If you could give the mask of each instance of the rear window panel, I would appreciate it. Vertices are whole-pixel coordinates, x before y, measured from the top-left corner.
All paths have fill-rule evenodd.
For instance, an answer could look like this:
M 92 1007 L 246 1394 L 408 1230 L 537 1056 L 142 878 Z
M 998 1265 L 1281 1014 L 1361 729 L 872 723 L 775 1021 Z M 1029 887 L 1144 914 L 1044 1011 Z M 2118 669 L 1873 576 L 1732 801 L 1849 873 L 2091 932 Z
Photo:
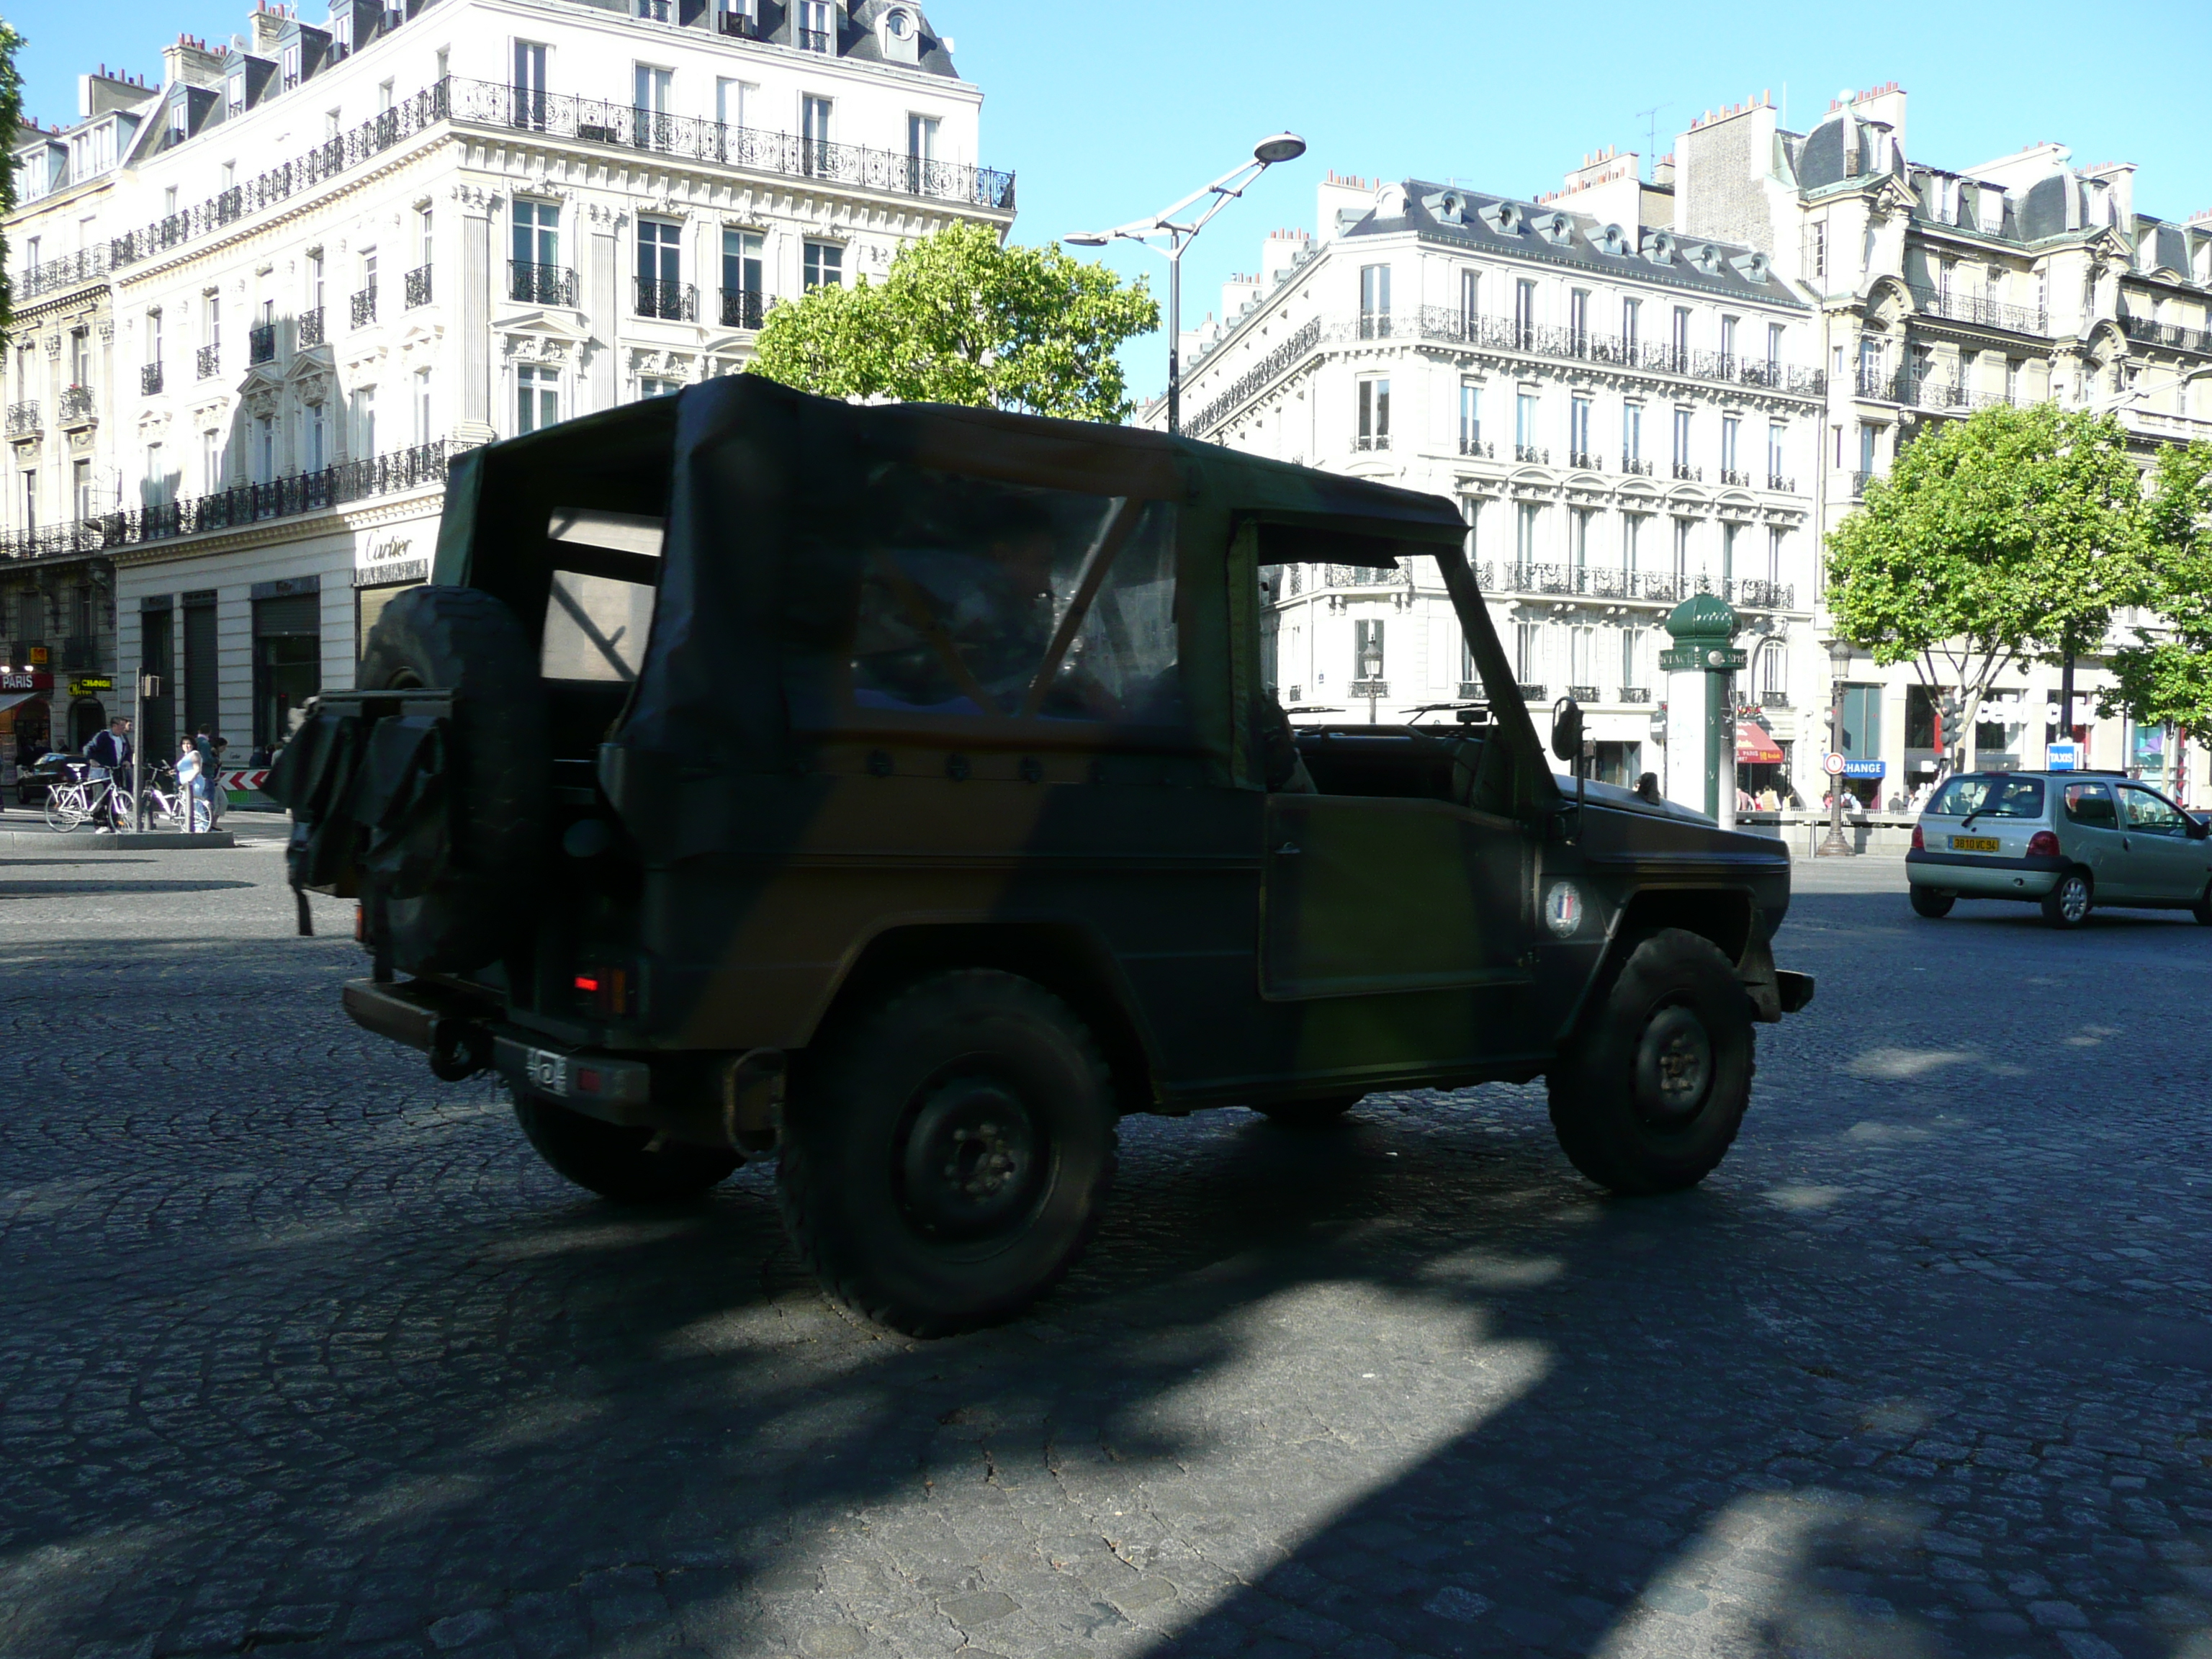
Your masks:
M 1933 815 L 1962 817 L 1971 814 L 1984 817 L 2040 819 L 2045 810 L 2045 784 L 2042 780 L 2002 775 L 1968 775 L 1953 778 L 1942 786 L 1927 810 Z

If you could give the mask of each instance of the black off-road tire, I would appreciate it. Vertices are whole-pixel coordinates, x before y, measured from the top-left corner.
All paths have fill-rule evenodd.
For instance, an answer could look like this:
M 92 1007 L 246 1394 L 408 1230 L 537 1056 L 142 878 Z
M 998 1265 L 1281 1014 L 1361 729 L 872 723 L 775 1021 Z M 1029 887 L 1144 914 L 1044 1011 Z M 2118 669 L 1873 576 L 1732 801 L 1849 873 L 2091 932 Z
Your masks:
M 1033 981 L 1000 970 L 966 969 L 933 974 L 837 1024 L 795 1079 L 780 1143 L 778 1182 L 786 1223 L 797 1250 L 831 1299 L 857 1316 L 921 1338 L 945 1335 L 1006 1321 L 1046 1294 L 1067 1272 L 1095 1231 L 1115 1171 L 1117 1113 L 1109 1072 L 1086 1025 L 1062 1000 Z
M 442 689 L 457 691 L 447 780 L 453 842 L 444 870 L 422 896 L 388 899 L 386 915 L 397 964 L 411 971 L 466 972 L 499 958 L 535 909 L 529 902 L 544 860 L 550 815 L 549 742 L 544 696 L 534 653 L 520 621 L 504 603 L 479 589 L 433 585 L 404 591 L 386 606 L 365 643 L 359 681 L 363 690 Z
M 2076 868 L 2065 871 L 2050 892 L 2039 902 L 2043 918 L 2050 926 L 2067 932 L 2085 926 L 2094 907 L 2094 886 L 2087 872 Z
M 1735 1139 L 1748 1103 L 1754 1066 L 1753 1006 L 1728 959 L 1708 939 L 1671 927 L 1653 933 L 1633 945 L 1619 971 L 1588 1012 L 1548 1077 L 1550 1115 L 1559 1144 L 1577 1169 L 1598 1184 L 1624 1194 L 1650 1194 L 1693 1187 L 1719 1164 Z
M 1912 910 L 1918 916 L 1929 919 L 1942 919 L 1950 913 L 1958 899 L 1955 893 L 1915 884 L 1910 888 L 1910 901 Z
M 550 1167 L 574 1183 L 612 1200 L 630 1205 L 661 1202 L 697 1196 L 727 1178 L 744 1161 L 739 1153 L 671 1141 L 648 1151 L 654 1131 L 615 1125 L 582 1115 L 541 1097 L 518 1093 L 514 1103 L 516 1116 L 532 1146 Z
M 1340 1122 L 1347 1113 L 1366 1097 L 1363 1094 L 1346 1094 L 1339 1096 L 1253 1103 L 1250 1109 L 1284 1127 L 1304 1130 L 1329 1127 Z
M 2208 887 L 2191 908 L 2191 914 L 2198 924 L 2212 927 L 2212 884 L 2208 884 Z

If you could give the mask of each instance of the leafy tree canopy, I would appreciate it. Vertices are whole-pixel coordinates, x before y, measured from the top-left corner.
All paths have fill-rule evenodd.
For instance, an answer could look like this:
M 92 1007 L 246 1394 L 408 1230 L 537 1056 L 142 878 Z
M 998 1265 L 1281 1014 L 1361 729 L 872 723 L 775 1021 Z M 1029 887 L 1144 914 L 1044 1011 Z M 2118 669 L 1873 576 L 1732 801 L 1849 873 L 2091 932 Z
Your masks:
M 5 20 L 0 20 L 0 132 L 11 148 L 16 140 L 21 118 L 22 88 L 17 57 L 25 40 Z M 12 286 L 7 275 L 8 251 L 4 233 L 0 233 L 0 340 L 8 337 L 12 319 Z M 12 212 L 18 204 L 15 168 L 0 159 L 0 216 Z
M 2115 607 L 2136 601 L 2142 591 L 2143 487 L 2117 418 L 2045 404 L 1985 409 L 1962 422 L 1942 422 L 1901 451 L 1887 479 L 1869 480 L 1863 508 L 1848 516 L 1830 537 L 1830 607 L 1843 636 L 1884 664 L 1916 662 L 1924 684 L 1959 688 L 1965 730 L 1997 678 L 2017 661 L 2087 653 L 2100 647 Z
M 2114 650 L 2109 661 L 2117 685 L 2100 703 L 2106 714 L 2124 710 L 2142 725 L 2168 725 L 2201 742 L 2212 743 L 2212 444 L 2198 442 L 2159 451 L 2142 513 L 2146 546 L 2137 601 L 2159 619 L 2136 644 Z
M 805 391 L 834 397 L 940 402 L 1112 422 L 1125 421 L 1132 407 L 1115 354 L 1122 341 L 1158 327 L 1159 312 L 1141 279 L 1126 287 L 1105 265 L 1079 262 L 1056 247 L 1002 246 L 988 226 L 957 225 L 901 249 L 882 283 L 817 288 L 798 301 L 773 308 L 761 330 L 753 371 Z

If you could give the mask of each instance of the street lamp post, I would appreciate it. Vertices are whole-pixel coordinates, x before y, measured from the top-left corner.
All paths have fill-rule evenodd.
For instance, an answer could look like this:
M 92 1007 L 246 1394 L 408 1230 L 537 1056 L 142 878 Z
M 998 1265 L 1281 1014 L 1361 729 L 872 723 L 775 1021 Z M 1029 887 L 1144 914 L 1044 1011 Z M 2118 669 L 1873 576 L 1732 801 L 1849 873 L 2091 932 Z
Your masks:
M 1069 234 L 1061 240 L 1072 246 L 1102 247 L 1116 240 L 1131 240 L 1162 254 L 1169 261 L 1169 366 L 1167 388 L 1168 429 L 1171 434 L 1180 434 L 1180 261 L 1185 247 L 1229 202 L 1237 198 L 1270 166 L 1297 158 L 1307 149 L 1304 139 L 1285 131 L 1264 139 L 1255 147 L 1252 159 L 1152 216 L 1100 232 Z M 1192 218 L 1182 217 L 1210 196 L 1213 199 Z
M 1844 680 L 1851 656 L 1850 645 L 1839 638 L 1827 642 L 1832 670 L 1832 705 L 1830 715 L 1830 752 L 1838 754 L 1843 752 Z M 1816 850 L 1816 856 L 1849 856 L 1854 853 L 1843 831 L 1844 780 L 1840 774 L 1831 778 L 1831 823 L 1826 837 Z

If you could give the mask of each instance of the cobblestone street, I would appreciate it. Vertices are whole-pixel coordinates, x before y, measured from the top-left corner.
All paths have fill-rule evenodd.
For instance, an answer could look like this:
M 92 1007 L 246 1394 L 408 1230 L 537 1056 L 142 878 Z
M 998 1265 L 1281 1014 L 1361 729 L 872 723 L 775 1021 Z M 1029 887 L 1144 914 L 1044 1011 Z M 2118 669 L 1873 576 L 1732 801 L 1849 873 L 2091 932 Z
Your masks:
M 1820 980 L 1811 1010 L 1762 1036 L 1758 1095 L 1735 1152 L 1699 1190 L 1663 1200 L 1613 1201 L 1574 1175 L 1553 1142 L 1538 1086 L 1367 1100 L 1344 1129 L 1298 1134 L 1241 1111 L 1127 1122 L 1112 1212 L 1075 1278 L 1036 1314 L 997 1332 L 926 1345 L 861 1330 L 825 1308 L 783 1245 L 765 1164 L 678 1210 L 625 1212 L 587 1197 L 538 1164 L 494 1086 L 438 1085 L 420 1060 L 347 1024 L 335 988 L 361 969 L 347 906 L 318 901 L 321 939 L 298 940 L 273 843 L 203 853 L 94 853 L 80 836 L 0 868 L 8 1133 L 0 1143 L 0 1653 L 19 1659 L 260 1652 L 296 1656 L 1087 1656 L 1830 1655 L 2212 1659 L 2212 1164 L 2203 1014 L 2212 984 L 2212 933 L 2182 917 L 2108 915 L 2066 936 L 2024 908 L 1915 921 L 1895 861 L 1810 866 L 1776 955 Z

